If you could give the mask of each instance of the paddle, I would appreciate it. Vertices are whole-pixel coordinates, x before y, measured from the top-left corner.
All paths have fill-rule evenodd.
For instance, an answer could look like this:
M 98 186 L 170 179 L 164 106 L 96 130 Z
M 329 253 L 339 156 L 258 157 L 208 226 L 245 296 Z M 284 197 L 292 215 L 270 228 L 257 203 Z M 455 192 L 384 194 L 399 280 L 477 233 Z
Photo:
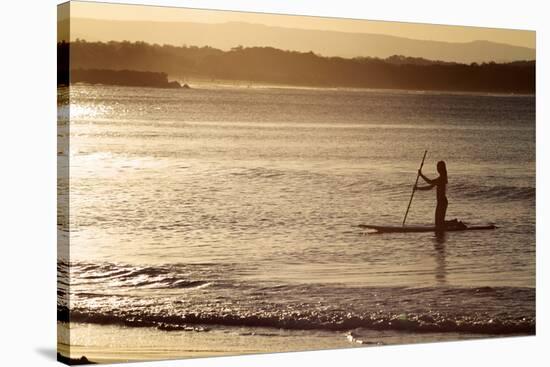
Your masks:
M 416 189 L 417 183 L 418 183 L 420 170 L 422 169 L 426 157 L 427 151 L 428 150 L 425 150 L 420 167 L 418 172 L 417 173 L 415 184 L 414 184 L 411 196 L 404 218 L 402 225 L 404 228 L 407 217 Z

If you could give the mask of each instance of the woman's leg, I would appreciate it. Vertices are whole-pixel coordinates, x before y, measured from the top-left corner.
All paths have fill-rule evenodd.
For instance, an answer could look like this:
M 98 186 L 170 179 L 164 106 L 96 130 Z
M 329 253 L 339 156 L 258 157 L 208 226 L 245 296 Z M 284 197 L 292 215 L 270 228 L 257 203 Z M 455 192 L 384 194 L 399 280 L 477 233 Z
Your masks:
M 441 230 L 443 229 L 440 218 L 441 218 L 442 207 L 440 203 L 438 203 L 436 207 L 435 214 L 435 229 L 437 230 Z
M 435 215 L 435 224 L 436 230 L 443 231 L 445 228 L 445 217 L 448 204 L 446 200 L 437 203 Z

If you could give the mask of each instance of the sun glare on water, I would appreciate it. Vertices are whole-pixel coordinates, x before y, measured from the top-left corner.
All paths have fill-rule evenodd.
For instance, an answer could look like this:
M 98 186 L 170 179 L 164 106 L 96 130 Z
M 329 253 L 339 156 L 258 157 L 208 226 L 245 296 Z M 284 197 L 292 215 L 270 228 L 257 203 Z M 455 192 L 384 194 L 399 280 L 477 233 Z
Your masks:
M 76 103 L 71 103 L 70 107 L 70 111 L 69 111 L 71 118 L 75 119 L 84 118 L 96 118 L 104 113 L 103 109 L 96 106 L 88 105 L 84 105 Z

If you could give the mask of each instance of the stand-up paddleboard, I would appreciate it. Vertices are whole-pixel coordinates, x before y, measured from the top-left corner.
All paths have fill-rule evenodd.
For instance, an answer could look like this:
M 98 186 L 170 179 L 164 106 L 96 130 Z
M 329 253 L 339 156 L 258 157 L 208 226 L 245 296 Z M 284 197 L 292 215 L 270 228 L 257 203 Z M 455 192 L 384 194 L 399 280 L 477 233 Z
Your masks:
M 361 224 L 357 226 L 364 229 L 369 229 L 374 231 L 377 233 L 403 233 L 428 232 L 435 232 L 436 228 L 433 226 L 387 226 L 369 225 Z M 498 228 L 494 225 L 476 225 L 468 226 L 462 225 L 464 226 L 449 226 L 445 228 L 445 232 L 467 231 L 478 230 L 490 230 Z

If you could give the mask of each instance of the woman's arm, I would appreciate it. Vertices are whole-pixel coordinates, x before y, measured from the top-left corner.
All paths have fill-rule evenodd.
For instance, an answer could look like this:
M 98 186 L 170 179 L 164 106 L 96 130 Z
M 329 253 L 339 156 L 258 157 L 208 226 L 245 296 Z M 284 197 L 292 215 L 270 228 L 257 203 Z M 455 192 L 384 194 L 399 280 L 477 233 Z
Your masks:
M 425 182 L 432 186 L 437 185 L 438 178 L 434 179 L 433 180 L 428 178 L 419 170 L 418 172 L 419 176 L 423 178 Z
M 426 191 L 430 190 L 437 185 L 433 184 L 431 184 L 427 186 L 418 186 L 417 184 L 416 189 L 417 190 Z
M 421 171 L 420 169 L 418 172 L 418 173 L 421 178 L 427 183 L 431 185 L 433 184 L 433 180 L 430 179 L 425 176 Z

